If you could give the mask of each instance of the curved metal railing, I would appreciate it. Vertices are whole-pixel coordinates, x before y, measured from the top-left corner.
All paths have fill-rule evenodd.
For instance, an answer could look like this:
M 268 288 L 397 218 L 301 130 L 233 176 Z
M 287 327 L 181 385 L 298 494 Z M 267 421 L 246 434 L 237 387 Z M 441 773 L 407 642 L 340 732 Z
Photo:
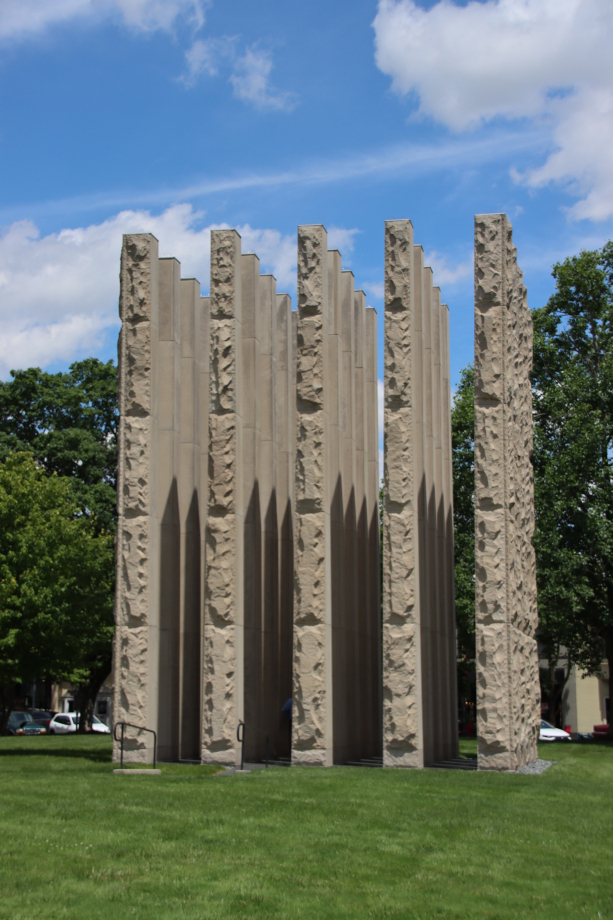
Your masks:
M 269 735 L 264 731 L 255 727 L 246 725 L 242 720 L 239 720 L 237 730 L 237 740 L 241 745 L 241 771 L 244 767 L 244 756 L 245 734 L 245 729 L 247 728 L 251 730 L 265 735 L 266 739 L 266 769 L 269 765 Z
M 121 721 L 114 724 L 113 734 L 114 740 L 121 743 L 121 760 L 120 765 L 122 770 L 123 768 L 124 738 L 125 728 L 130 727 L 139 731 L 145 731 L 154 735 L 153 770 L 156 766 L 157 742 L 157 735 L 154 730 L 144 727 Z M 121 725 L 121 737 L 117 738 L 117 728 Z

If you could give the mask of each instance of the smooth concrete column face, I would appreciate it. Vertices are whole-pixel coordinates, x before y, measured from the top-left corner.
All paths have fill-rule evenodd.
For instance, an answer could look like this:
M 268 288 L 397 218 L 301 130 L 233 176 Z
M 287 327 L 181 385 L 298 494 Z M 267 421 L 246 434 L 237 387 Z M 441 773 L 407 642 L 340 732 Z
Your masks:
M 180 755 L 182 759 L 196 760 L 200 757 L 201 695 L 201 568 L 202 544 L 201 538 L 200 483 L 200 348 L 201 338 L 200 283 L 194 279 L 182 279 L 180 285 L 181 367 L 179 502 L 181 521 L 181 668 L 180 691 Z
M 530 375 L 532 359 L 532 334 L 531 321 L 509 221 L 503 213 L 475 217 L 475 473 L 477 712 L 480 769 L 513 770 L 536 759 L 539 715 L 538 656 L 534 634 L 536 626 L 536 584 L 532 540 L 534 521 L 532 470 L 530 461 L 532 414 Z
M 366 308 L 366 338 L 365 361 L 366 397 L 367 512 L 368 528 L 368 568 L 369 574 L 367 630 L 366 634 L 367 668 L 367 677 L 369 684 L 369 709 L 367 715 L 367 729 L 365 741 L 367 757 L 381 756 L 381 713 L 382 709 L 381 680 L 380 578 L 379 485 L 377 346 L 377 314 L 373 308 Z
M 159 632 L 158 731 L 158 754 L 161 760 L 175 760 L 179 758 L 181 649 L 180 642 L 181 607 L 181 524 L 178 488 L 181 448 L 181 338 L 180 263 L 174 258 L 160 258 L 159 263 L 159 435 L 157 456 L 158 470 L 158 504 L 160 516 L 159 577 L 160 605 Z
M 277 374 L 276 281 L 272 275 L 260 276 L 260 369 L 259 398 L 261 402 L 261 452 L 260 479 L 262 518 L 262 645 L 263 667 L 262 700 L 263 709 L 260 725 L 269 734 L 272 750 L 277 751 L 282 718 L 281 709 L 285 701 L 278 698 L 279 646 L 279 556 L 277 490 L 278 467 L 277 416 L 278 407 Z M 260 746 L 265 738 L 260 734 Z
M 204 699 L 202 761 L 211 763 L 234 764 L 237 758 L 236 726 L 243 713 L 244 684 L 243 675 L 243 539 L 244 517 L 242 486 L 242 382 L 240 373 L 242 337 L 240 238 L 234 230 L 218 230 L 211 233 L 210 350 L 208 500 L 205 548 Z
M 260 264 L 256 255 L 250 254 L 241 256 L 242 286 L 242 358 L 243 430 L 242 473 L 244 504 L 244 658 L 244 720 L 248 725 L 262 729 L 263 690 L 262 631 L 262 501 L 260 475 L 261 471 L 261 357 Z M 246 734 L 245 755 L 249 761 L 260 757 L 260 740 L 252 730 Z
M 327 293 L 327 233 L 322 225 L 298 227 L 298 298 L 296 387 L 297 401 L 295 564 L 293 681 L 292 762 L 302 764 L 332 765 L 333 759 L 332 716 L 330 575 L 328 546 L 330 529 L 326 483 L 327 375 L 328 302 Z
M 420 627 L 416 605 L 416 575 L 418 563 L 415 538 L 416 522 L 412 444 L 413 415 L 411 342 L 413 321 L 413 229 L 410 221 L 387 221 L 385 227 L 385 288 L 384 471 L 385 483 L 383 569 L 383 759 L 386 766 L 418 767 L 423 765 L 422 729 L 421 722 Z
M 293 369 L 292 315 L 290 298 L 285 294 L 276 295 L 277 402 L 276 416 L 278 455 L 277 480 L 277 515 L 279 548 L 278 625 L 278 651 L 277 698 L 280 703 L 279 711 L 292 695 L 293 582 L 294 572 L 293 507 L 294 457 L 293 451 L 294 435 L 293 423 L 295 408 L 295 375 Z M 289 757 L 291 753 L 291 723 L 277 711 L 279 717 L 276 744 L 279 757 Z
M 157 443 L 158 301 L 158 241 L 150 234 L 124 235 L 121 258 L 119 310 L 122 326 L 118 344 L 118 379 L 119 383 L 118 508 L 115 618 L 116 622 L 114 665 L 114 712 L 116 720 L 149 727 L 157 722 L 157 636 L 159 621 L 158 529 L 157 484 L 153 458 Z M 153 749 L 145 732 L 139 737 L 126 742 L 124 757 L 128 762 L 145 763 L 152 761 Z M 113 759 L 119 759 L 118 744 L 114 743 Z
M 343 385 L 342 328 L 341 316 L 342 304 L 342 283 L 341 254 L 335 249 L 327 252 L 328 320 L 328 378 L 326 394 L 328 398 L 328 422 L 326 447 L 327 463 L 326 475 L 329 487 L 330 541 L 328 549 L 329 556 L 332 628 L 333 716 L 334 750 L 333 755 L 335 763 L 344 763 L 351 755 L 348 746 L 356 737 L 355 729 L 351 722 L 356 710 L 355 705 L 351 706 L 346 692 L 348 672 L 346 624 L 344 620 L 344 496 L 344 484 L 342 476 L 342 416 L 345 394 Z
M 341 421 L 342 448 L 343 548 L 342 572 L 343 576 L 342 603 L 343 607 L 340 617 L 342 624 L 343 646 L 340 657 L 343 661 L 342 674 L 337 682 L 344 703 L 345 719 L 344 733 L 351 746 L 345 753 L 355 760 L 359 760 L 361 756 L 357 731 L 358 700 L 357 689 L 360 678 L 357 666 L 357 638 L 355 630 L 357 598 L 357 586 L 356 575 L 358 561 L 356 494 L 355 389 L 355 353 L 356 347 L 355 324 L 356 320 L 354 278 L 352 272 L 344 271 L 341 275 L 341 314 L 342 384 Z
M 354 695 L 357 720 L 355 730 L 361 753 L 363 748 L 368 747 L 367 736 L 368 713 L 370 706 L 368 664 L 367 635 L 369 612 L 368 604 L 370 576 L 369 569 L 367 487 L 367 439 L 365 350 L 366 346 L 366 297 L 362 290 L 354 292 L 355 327 L 354 332 L 354 382 L 356 469 L 354 484 L 356 501 L 357 562 L 353 575 L 356 586 L 353 629 L 354 635 L 356 685 Z
M 449 311 L 447 305 L 441 305 L 441 357 L 442 377 L 441 430 L 443 483 L 443 534 L 445 601 L 444 618 L 445 630 L 443 638 L 444 652 L 443 665 L 448 676 L 448 687 L 446 696 L 443 702 L 443 720 L 446 727 L 442 742 L 442 759 L 447 760 L 459 757 L 459 746 L 457 728 L 457 651 L 455 605 L 453 501 L 450 366 L 449 337 Z

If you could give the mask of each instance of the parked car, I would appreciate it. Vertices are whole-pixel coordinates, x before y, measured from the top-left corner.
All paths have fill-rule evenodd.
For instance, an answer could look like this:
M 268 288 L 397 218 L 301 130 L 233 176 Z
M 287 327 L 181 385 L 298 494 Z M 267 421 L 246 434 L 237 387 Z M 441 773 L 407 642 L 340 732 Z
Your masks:
M 49 724 L 55 713 L 54 711 L 50 711 L 34 709 L 30 709 L 29 712 L 35 722 L 36 722 L 48 730 Z
M 539 735 L 539 741 L 571 741 L 572 739 L 571 735 L 566 731 L 554 727 L 549 723 L 541 719 L 541 725 Z
M 77 731 L 79 719 L 77 713 L 57 713 L 51 720 L 49 724 L 49 734 L 55 734 L 73 733 Z M 94 732 L 109 734 L 111 730 L 94 715 L 93 720 L 92 728 Z
M 47 734 L 46 728 L 35 722 L 30 713 L 25 711 L 12 711 L 9 716 L 6 731 L 10 735 L 36 735 Z

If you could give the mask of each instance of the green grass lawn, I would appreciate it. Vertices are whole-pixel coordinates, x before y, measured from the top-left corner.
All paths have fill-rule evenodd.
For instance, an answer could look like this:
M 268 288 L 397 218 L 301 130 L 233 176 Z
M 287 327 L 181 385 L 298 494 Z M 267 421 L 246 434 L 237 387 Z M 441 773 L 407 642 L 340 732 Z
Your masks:
M 222 778 L 210 767 L 163 765 L 161 778 L 113 776 L 107 738 L 0 738 L 0 920 L 122 920 L 280 918 L 413 918 L 421 920 L 448 918 L 613 918 L 612 828 L 613 806 L 613 748 L 602 745 L 541 745 L 540 756 L 559 763 L 540 777 L 433 771 L 283 768 Z

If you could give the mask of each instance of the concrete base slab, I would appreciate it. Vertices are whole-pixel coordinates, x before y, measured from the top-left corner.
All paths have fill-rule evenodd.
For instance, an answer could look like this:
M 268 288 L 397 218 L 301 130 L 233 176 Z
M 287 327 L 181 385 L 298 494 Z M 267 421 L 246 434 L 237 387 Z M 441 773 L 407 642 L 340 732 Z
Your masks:
M 161 769 L 114 769 L 112 774 L 125 775 L 141 775 L 156 776 L 161 775 Z

